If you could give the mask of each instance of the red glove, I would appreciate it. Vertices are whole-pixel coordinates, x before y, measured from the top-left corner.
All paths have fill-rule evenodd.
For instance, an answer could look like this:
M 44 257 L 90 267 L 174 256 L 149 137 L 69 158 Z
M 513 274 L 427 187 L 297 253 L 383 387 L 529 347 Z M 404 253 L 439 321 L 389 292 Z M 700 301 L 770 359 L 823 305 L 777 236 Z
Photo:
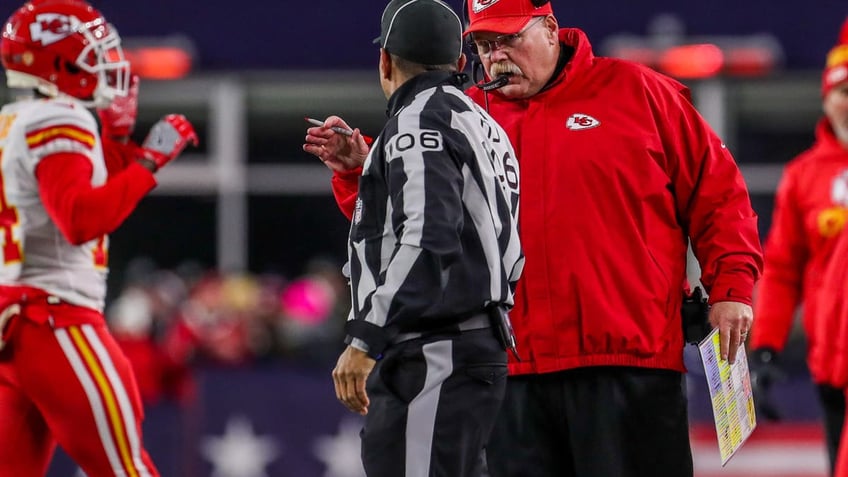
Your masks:
M 133 132 L 137 118 L 139 85 L 139 76 L 132 75 L 127 95 L 122 97 L 116 97 L 108 107 L 97 109 L 97 113 L 100 119 L 103 135 L 112 138 L 126 138 Z
M 200 143 L 192 125 L 186 117 L 180 114 L 170 114 L 157 122 L 151 129 L 139 150 L 140 158 L 152 162 L 157 170 L 178 156 L 190 141 L 195 147 Z

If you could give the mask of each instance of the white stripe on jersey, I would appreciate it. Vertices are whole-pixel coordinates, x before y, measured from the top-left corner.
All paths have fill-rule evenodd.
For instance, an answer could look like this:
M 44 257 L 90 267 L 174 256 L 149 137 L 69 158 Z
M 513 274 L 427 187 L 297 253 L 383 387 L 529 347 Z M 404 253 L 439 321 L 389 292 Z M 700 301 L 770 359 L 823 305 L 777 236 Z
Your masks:
M 501 268 L 501 253 L 498 247 L 498 238 L 496 234 L 500 233 L 502 226 L 498 219 L 497 210 L 491 209 L 498 206 L 490 201 L 488 211 L 480 207 L 469 207 L 468 211 L 483 246 L 483 251 L 490 270 L 497 270 Z M 463 201 L 467 203 L 474 203 L 481 204 L 486 202 L 486 198 L 478 187 L 472 187 L 475 181 L 471 171 L 467 165 L 463 165 L 462 171 L 464 180 L 467 185 L 463 191 Z M 503 286 L 500 274 L 492 273 L 489 282 L 491 296 L 499 296 Z M 488 190 L 489 198 L 494 191 Z
M 30 153 L 36 158 L 41 159 L 55 153 L 77 153 L 85 155 L 89 155 L 92 150 L 80 142 L 69 139 L 55 139 L 40 146 L 30 148 Z

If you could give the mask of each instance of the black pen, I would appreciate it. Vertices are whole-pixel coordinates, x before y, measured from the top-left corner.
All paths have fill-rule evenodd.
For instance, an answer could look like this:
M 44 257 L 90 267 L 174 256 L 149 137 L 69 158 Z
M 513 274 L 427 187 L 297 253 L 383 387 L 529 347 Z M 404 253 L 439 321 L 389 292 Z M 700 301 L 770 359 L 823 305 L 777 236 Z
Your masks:
M 347 136 L 352 136 L 353 132 L 352 130 L 337 126 L 333 126 L 329 128 L 337 133 Z M 311 124 L 321 127 L 324 126 L 324 122 L 310 117 L 305 117 L 304 119 Z M 373 142 L 373 138 L 369 136 L 362 134 L 363 139 L 369 147 Z

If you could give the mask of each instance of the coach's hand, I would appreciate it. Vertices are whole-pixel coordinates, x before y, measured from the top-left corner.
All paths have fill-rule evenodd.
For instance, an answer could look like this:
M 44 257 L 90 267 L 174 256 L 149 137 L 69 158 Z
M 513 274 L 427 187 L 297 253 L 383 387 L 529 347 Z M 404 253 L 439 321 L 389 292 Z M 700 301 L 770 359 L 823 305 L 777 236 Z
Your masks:
M 353 135 L 347 136 L 333 131 L 331 127 L 340 127 L 346 129 L 351 129 L 343 119 L 337 116 L 329 116 L 324 122 L 324 126 L 308 127 L 303 150 L 317 157 L 329 168 L 334 171 L 341 172 L 349 171 L 362 166 L 369 152 L 369 143 L 358 128 L 353 130 Z
M 153 164 L 153 171 L 157 170 L 174 159 L 182 152 L 190 141 L 196 147 L 198 143 L 198 138 L 192 125 L 186 117 L 180 114 L 170 114 L 158 121 L 151 129 L 139 150 L 139 158 L 143 162 L 148 161 Z
M 348 346 L 340 356 L 332 373 L 337 399 L 343 403 L 350 411 L 366 415 L 370 403 L 365 388 L 366 380 L 377 362 L 361 350 Z
M 719 329 L 721 359 L 727 359 L 731 364 L 735 362 L 736 357 L 739 346 L 744 344 L 748 331 L 751 327 L 753 320 L 752 308 L 747 304 L 729 301 L 720 301 L 712 304 L 709 314 L 709 320 L 712 326 Z

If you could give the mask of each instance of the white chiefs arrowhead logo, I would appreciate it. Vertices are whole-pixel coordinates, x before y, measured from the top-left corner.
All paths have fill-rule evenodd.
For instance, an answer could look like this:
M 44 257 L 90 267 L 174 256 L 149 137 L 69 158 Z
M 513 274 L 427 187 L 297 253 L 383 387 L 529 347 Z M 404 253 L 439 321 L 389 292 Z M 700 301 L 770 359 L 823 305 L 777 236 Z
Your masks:
M 840 82 L 844 80 L 848 77 L 848 69 L 843 65 L 841 66 L 832 68 L 826 75 L 825 83 L 833 85 Z
M 577 113 L 570 116 L 567 121 L 566 125 L 568 129 L 573 130 L 581 130 L 590 129 L 596 127 L 600 125 L 600 121 L 588 115 L 584 114 Z
M 496 4 L 500 0 L 474 0 L 472 4 L 472 11 L 476 14 Z
M 76 32 L 79 27 L 79 20 L 73 17 L 57 13 L 43 13 L 37 15 L 34 22 L 29 25 L 31 38 L 35 42 L 45 46 L 52 44 L 70 36 Z

